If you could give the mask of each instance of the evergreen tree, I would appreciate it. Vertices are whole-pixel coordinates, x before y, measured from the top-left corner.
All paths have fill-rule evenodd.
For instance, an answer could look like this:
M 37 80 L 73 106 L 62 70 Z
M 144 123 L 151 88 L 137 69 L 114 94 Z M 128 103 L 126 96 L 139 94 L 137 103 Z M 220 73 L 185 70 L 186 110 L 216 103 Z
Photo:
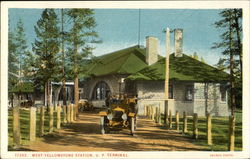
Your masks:
M 94 14 L 93 10 L 89 9 L 69 9 L 66 13 L 68 16 L 72 25 L 72 26 L 68 34 L 67 38 L 69 45 L 68 49 L 69 63 L 72 66 L 69 68 L 72 73 L 72 77 L 74 80 L 74 102 L 76 106 L 78 106 L 79 94 L 79 88 L 78 84 L 79 80 L 79 75 L 81 72 L 84 73 L 83 67 L 79 67 L 84 63 L 84 59 L 88 59 L 92 54 L 92 52 L 94 48 L 92 43 L 94 43 L 98 42 L 96 39 L 98 36 L 94 29 L 96 25 L 95 18 L 94 20 L 93 14 Z
M 204 59 L 203 58 L 202 56 L 199 60 L 199 57 L 197 53 L 198 52 L 194 52 L 192 56 L 191 54 L 190 57 L 191 57 L 204 63 L 206 63 Z
M 27 45 L 24 29 L 23 23 L 21 19 L 20 18 L 17 24 L 15 39 L 16 49 L 16 53 L 18 57 L 18 70 L 19 78 L 19 82 L 20 82 L 25 78 L 23 78 L 25 70 L 27 67 L 25 60 L 26 60 L 28 56 Z
M 201 62 L 206 63 L 203 57 L 201 57 L 200 60 Z
M 61 9 L 61 34 L 60 32 L 61 36 L 61 47 L 62 53 L 61 51 L 62 55 L 62 76 L 63 92 L 63 105 L 64 107 L 67 103 L 66 102 L 67 98 L 66 100 L 67 97 L 66 96 L 66 76 L 65 71 L 66 73 L 65 66 L 65 39 L 64 41 L 66 34 L 66 33 L 64 29 L 65 25 L 64 27 L 65 20 L 64 9 Z
M 17 47 L 15 43 L 15 38 L 13 33 L 9 30 L 8 37 L 8 70 L 9 74 L 8 79 L 8 89 L 11 90 L 16 83 L 17 85 L 18 79 L 18 64 L 17 53 L 16 49 Z
M 215 66 L 217 68 L 222 71 L 224 71 L 230 68 L 227 67 L 228 64 L 226 64 L 226 59 L 222 58 L 220 58 L 218 62 Z
M 193 53 L 193 58 L 197 60 L 199 60 L 199 58 L 196 52 Z
M 230 69 L 230 97 L 231 111 L 233 116 L 236 108 L 236 105 L 241 105 L 241 92 L 240 94 L 242 87 L 242 46 L 241 42 L 242 29 L 241 23 L 242 19 L 242 10 L 240 9 L 226 9 L 222 11 L 221 10 L 220 14 L 222 18 L 219 22 L 215 22 L 215 27 L 221 29 L 225 29 L 223 30 L 224 32 L 220 35 L 222 41 L 214 44 L 213 49 L 222 48 L 223 48 L 223 52 L 222 53 L 226 58 L 220 60 L 218 64 L 218 65 L 222 65 L 222 61 L 225 65 L 224 67 Z
M 34 28 L 37 36 L 33 45 L 33 50 L 35 54 L 35 81 L 37 85 L 41 85 L 44 86 L 46 102 L 45 103 L 46 106 L 50 106 L 52 102 L 50 96 L 50 82 L 53 81 L 58 80 L 59 69 L 58 62 L 58 57 L 60 42 L 59 40 L 60 36 L 57 16 L 54 10 L 55 9 L 45 9 L 42 13 L 41 18 L 37 21 L 37 25 Z

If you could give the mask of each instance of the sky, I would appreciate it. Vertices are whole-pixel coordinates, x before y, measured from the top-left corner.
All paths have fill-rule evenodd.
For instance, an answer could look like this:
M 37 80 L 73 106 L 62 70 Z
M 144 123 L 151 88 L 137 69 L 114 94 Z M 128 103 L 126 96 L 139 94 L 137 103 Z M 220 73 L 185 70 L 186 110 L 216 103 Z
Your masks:
M 217 50 L 211 49 L 213 43 L 221 41 L 219 37 L 223 30 L 219 30 L 212 25 L 220 19 L 219 12 L 222 10 L 216 9 L 140 9 L 140 19 L 139 16 L 139 9 L 94 9 L 95 15 L 94 15 L 97 25 L 95 30 L 97 31 L 102 42 L 101 44 L 96 44 L 96 48 L 93 53 L 97 56 L 105 54 L 132 46 L 140 44 L 145 46 L 145 38 L 148 36 L 153 36 L 159 39 L 159 54 L 165 56 L 165 33 L 162 31 L 168 27 L 173 30 L 174 29 L 179 28 L 183 29 L 183 52 L 189 55 L 197 52 L 198 56 L 204 58 L 207 63 L 213 65 L 217 63 L 220 57 L 222 57 L 221 50 Z M 15 31 L 16 25 L 19 19 L 23 21 L 29 49 L 31 50 L 35 37 L 34 26 L 40 17 L 41 17 L 42 9 L 9 9 L 9 26 L 12 31 Z M 174 52 L 174 37 L 171 33 L 171 52 Z M 58 9 L 56 12 L 61 13 Z M 140 26 L 139 23 L 139 18 L 140 20 Z

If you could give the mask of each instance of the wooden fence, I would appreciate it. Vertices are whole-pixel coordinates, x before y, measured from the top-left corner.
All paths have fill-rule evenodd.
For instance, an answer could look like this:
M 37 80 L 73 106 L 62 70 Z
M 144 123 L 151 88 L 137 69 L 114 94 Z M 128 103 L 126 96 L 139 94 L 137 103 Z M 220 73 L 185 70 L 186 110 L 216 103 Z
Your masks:
M 229 139 L 228 144 L 228 150 L 230 151 L 234 151 L 235 144 L 234 146 L 235 140 L 235 117 L 231 116 L 229 116 L 229 121 L 228 125 L 229 125 L 228 135 Z M 159 108 L 151 106 L 146 106 L 146 113 L 145 115 L 150 119 L 151 119 L 157 123 L 159 123 L 160 118 L 161 120 L 161 115 L 159 112 Z M 208 145 L 213 145 L 212 136 L 212 117 L 210 113 L 209 112 L 206 116 L 206 140 Z M 192 127 L 193 127 L 192 132 L 193 135 L 192 135 L 194 139 L 199 139 L 199 131 L 198 127 L 199 123 L 199 118 L 197 113 L 194 113 L 192 116 L 193 120 Z M 164 114 L 164 125 L 165 123 L 167 129 L 173 129 L 173 125 L 172 112 L 170 109 L 169 112 Z M 187 114 L 184 110 L 182 118 L 182 133 L 184 134 L 188 133 L 188 119 Z M 176 111 L 175 116 L 175 130 L 179 131 L 180 127 L 179 126 L 180 122 L 179 117 L 179 113 L 180 112 Z
M 76 106 L 73 104 L 69 104 L 71 105 L 60 107 L 62 106 L 58 104 L 56 114 L 54 113 L 53 106 L 49 107 L 49 113 L 48 111 L 49 119 L 49 132 L 46 133 L 51 133 L 61 128 L 61 124 L 73 123 L 76 119 L 76 115 L 75 110 L 76 112 Z M 45 132 L 45 106 L 41 106 L 38 112 L 36 107 L 30 107 L 29 112 L 30 112 L 29 119 L 29 140 L 31 141 L 35 141 L 36 139 L 36 131 L 37 121 L 36 123 L 37 118 L 37 114 L 39 114 L 40 115 L 38 127 L 39 127 L 38 131 L 39 137 L 44 136 Z M 22 136 L 20 129 L 21 128 L 20 121 L 20 107 L 18 106 L 13 108 L 13 139 L 14 149 L 16 149 L 20 147 L 21 143 L 21 134 Z M 54 118 L 56 121 L 56 129 L 54 129 Z M 63 119 L 60 118 L 63 117 Z

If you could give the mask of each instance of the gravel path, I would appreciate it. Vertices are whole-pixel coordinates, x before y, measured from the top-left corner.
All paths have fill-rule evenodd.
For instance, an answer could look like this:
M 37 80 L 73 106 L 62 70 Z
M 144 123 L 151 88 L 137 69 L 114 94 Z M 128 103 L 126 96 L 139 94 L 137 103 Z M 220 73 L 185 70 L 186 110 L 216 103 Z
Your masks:
M 181 134 L 173 130 L 167 130 L 148 119 L 143 118 L 139 118 L 136 131 L 134 136 L 129 135 L 130 130 L 123 130 L 119 132 L 113 131 L 109 134 L 104 135 L 100 134 L 100 128 L 99 124 L 100 118 L 97 113 L 85 112 L 80 114 L 78 119 L 75 123 L 69 124 L 65 126 L 60 130 L 44 137 L 36 141 L 25 147 L 27 149 L 34 151 L 201 151 L 205 149 L 200 146 L 193 144 L 194 140 L 184 136 Z

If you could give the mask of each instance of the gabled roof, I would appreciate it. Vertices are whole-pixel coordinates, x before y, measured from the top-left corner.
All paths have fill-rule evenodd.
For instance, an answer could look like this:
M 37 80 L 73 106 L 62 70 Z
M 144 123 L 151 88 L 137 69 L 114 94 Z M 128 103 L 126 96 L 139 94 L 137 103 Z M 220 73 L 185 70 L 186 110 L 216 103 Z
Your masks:
M 131 74 L 135 73 L 144 68 L 148 66 L 145 60 L 145 52 L 146 52 L 145 48 L 140 48 L 137 44 L 137 46 L 130 47 L 122 50 L 116 51 L 115 52 L 100 56 L 96 59 L 97 62 L 89 67 L 90 68 L 87 73 L 88 75 L 93 76 L 100 76 L 112 74 Z
M 228 74 L 213 67 L 197 60 L 184 54 L 183 53 L 183 57 L 174 57 L 174 54 L 170 54 L 170 74 L 169 76 L 170 80 L 181 81 L 205 82 L 222 82 L 229 81 L 229 74 Z M 148 66 L 134 74 L 129 76 L 127 79 L 132 80 L 165 80 L 165 58 L 162 58 L 156 63 L 150 66 Z

